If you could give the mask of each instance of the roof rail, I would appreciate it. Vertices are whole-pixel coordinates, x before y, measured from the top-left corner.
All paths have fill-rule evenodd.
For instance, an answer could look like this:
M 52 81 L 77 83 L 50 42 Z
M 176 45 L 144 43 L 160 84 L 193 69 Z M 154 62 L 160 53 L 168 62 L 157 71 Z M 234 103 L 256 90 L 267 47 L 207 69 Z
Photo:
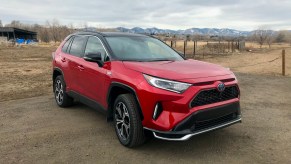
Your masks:
M 103 33 L 95 31 L 78 31 L 72 34 L 90 34 L 95 33 L 93 34 L 105 35 Z

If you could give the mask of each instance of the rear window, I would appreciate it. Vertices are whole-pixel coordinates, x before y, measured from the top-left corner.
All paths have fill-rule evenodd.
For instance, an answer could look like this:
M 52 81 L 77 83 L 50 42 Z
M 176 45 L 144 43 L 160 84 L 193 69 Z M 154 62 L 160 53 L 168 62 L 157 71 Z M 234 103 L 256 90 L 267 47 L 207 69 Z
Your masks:
M 70 54 L 74 55 L 75 56 L 82 57 L 84 54 L 84 46 L 86 41 L 86 37 L 82 36 L 75 36 L 70 48 Z

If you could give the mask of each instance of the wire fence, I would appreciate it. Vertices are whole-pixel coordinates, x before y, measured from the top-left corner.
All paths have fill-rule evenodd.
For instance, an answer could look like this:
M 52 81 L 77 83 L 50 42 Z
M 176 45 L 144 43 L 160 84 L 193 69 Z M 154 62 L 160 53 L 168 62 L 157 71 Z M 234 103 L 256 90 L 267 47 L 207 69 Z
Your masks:
M 205 56 L 212 55 L 210 56 L 217 55 L 225 55 L 230 54 L 235 52 L 244 51 L 245 49 L 245 42 L 243 41 L 176 41 L 172 40 L 170 41 L 165 41 L 167 44 L 176 50 L 182 53 L 187 58 L 204 58 Z
M 221 55 L 230 55 L 234 53 L 241 52 L 248 50 L 248 46 L 247 49 L 244 41 L 182 41 L 175 41 L 171 40 L 170 41 L 166 41 L 164 42 L 182 54 L 187 58 L 200 59 L 207 57 L 215 57 Z M 281 73 L 284 77 L 286 74 L 286 67 L 285 50 L 282 50 L 282 56 L 281 54 L 275 55 L 278 56 L 270 60 L 254 63 L 245 65 L 231 67 L 234 68 L 244 68 L 267 64 L 272 63 L 281 59 L 282 60 L 281 64 L 277 63 L 282 66 L 282 73 Z M 277 67 L 273 69 L 277 69 Z
M 253 64 L 241 66 L 231 67 L 234 68 L 238 68 L 249 67 L 259 65 L 273 62 L 283 57 L 280 56 L 276 58 L 268 61 L 260 62 Z

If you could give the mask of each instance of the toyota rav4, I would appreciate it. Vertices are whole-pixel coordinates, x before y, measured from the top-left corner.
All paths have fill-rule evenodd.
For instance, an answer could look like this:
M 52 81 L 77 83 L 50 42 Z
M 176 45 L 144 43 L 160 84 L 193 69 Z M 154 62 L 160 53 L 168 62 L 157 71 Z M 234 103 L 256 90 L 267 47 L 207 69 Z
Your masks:
M 53 54 L 53 89 L 56 102 L 60 107 L 69 107 L 76 101 L 83 103 L 95 109 L 104 111 L 108 121 L 112 121 L 118 138 L 121 144 L 128 147 L 138 146 L 144 142 L 148 133 L 159 139 L 178 141 L 187 140 L 193 136 L 241 122 L 241 115 L 239 101 L 240 92 L 235 75 L 228 69 L 217 65 L 191 59 L 187 59 L 163 42 L 156 38 L 144 35 L 124 33 L 118 33 L 78 32 L 67 37 Z

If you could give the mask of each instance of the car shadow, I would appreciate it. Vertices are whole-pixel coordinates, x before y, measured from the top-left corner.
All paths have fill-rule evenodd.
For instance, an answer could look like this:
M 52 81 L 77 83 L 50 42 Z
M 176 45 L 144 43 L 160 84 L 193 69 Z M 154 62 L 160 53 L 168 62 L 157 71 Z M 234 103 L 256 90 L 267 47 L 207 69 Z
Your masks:
M 240 150 L 239 149 L 242 141 L 247 145 L 251 145 L 251 138 L 244 133 L 242 129 L 243 125 L 241 124 L 235 124 L 235 125 L 221 129 L 216 130 L 195 136 L 186 141 L 167 141 L 154 138 L 153 136 L 142 145 L 138 147 L 130 149 L 126 151 L 135 151 L 135 153 L 141 153 L 143 154 L 148 152 L 160 154 L 170 154 L 182 156 L 185 156 L 185 154 L 190 154 L 195 155 L 202 155 L 207 152 L 225 153 L 229 151 L 235 152 Z M 110 133 L 116 142 L 117 145 L 119 145 L 117 137 L 115 135 L 113 124 L 110 122 L 106 122 L 105 114 L 97 110 L 95 110 L 81 103 L 76 102 L 74 106 L 69 109 L 86 115 L 90 121 L 97 121 L 93 122 L 96 126 L 96 131 L 97 131 L 103 128 L 106 133 Z M 120 149 L 123 149 L 121 145 Z M 89 119 L 92 118 L 92 120 Z

